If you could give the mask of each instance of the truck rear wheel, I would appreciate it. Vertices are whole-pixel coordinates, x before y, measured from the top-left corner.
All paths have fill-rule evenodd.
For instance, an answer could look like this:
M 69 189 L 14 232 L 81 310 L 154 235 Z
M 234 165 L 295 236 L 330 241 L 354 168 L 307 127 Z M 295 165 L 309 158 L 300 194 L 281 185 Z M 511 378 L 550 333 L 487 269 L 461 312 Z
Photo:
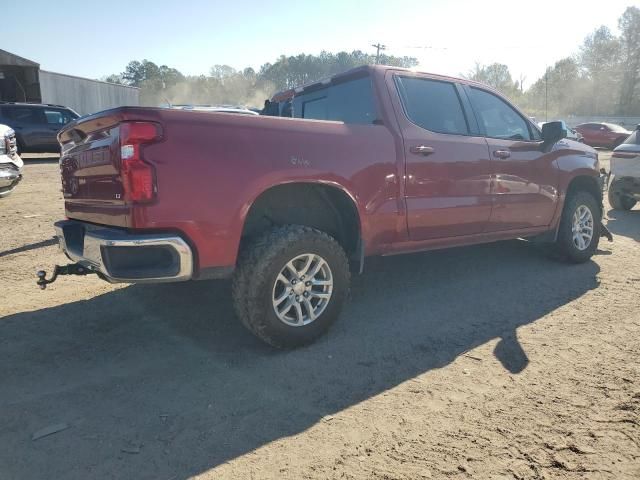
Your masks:
M 608 195 L 608 199 L 611 206 L 616 210 L 629 210 L 633 208 L 636 204 L 636 200 L 632 197 L 627 194 L 620 186 L 620 181 L 615 178 L 609 187 Z
M 572 263 L 583 263 L 589 260 L 597 249 L 601 232 L 601 210 L 597 201 L 592 194 L 585 191 L 577 191 L 570 194 L 566 199 L 559 227 L 558 235 L 555 245 L 555 250 L 566 260 Z
M 294 225 L 289 225 L 270 230 L 242 249 L 233 282 L 233 296 L 236 313 L 244 325 L 255 335 L 270 345 L 280 348 L 295 348 L 312 342 L 325 333 L 338 317 L 348 293 L 350 280 L 349 264 L 344 251 L 337 241 L 325 233 L 309 227 Z

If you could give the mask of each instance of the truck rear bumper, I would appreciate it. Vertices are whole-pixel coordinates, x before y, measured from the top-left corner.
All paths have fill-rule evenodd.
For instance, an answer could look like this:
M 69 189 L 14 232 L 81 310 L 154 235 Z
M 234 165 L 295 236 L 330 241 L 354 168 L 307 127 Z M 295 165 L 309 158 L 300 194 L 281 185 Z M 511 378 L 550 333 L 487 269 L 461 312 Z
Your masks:
M 173 282 L 190 280 L 193 276 L 194 261 L 192 249 L 184 239 L 174 234 L 134 234 L 122 229 L 110 228 L 72 220 L 55 222 L 56 232 L 60 247 L 69 258 L 90 270 L 98 273 L 110 282 L 147 283 Z

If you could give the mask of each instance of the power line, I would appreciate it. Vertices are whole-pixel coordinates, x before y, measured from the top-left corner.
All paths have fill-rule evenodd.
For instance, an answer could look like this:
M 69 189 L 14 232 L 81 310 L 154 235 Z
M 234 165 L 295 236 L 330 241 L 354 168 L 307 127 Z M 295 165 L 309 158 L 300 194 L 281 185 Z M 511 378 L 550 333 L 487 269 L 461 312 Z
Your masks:
M 376 58 L 376 64 L 379 64 L 380 56 L 380 51 L 383 50 L 383 51 L 386 50 L 386 46 L 379 43 L 375 44 L 372 44 L 373 47 L 377 49 Z

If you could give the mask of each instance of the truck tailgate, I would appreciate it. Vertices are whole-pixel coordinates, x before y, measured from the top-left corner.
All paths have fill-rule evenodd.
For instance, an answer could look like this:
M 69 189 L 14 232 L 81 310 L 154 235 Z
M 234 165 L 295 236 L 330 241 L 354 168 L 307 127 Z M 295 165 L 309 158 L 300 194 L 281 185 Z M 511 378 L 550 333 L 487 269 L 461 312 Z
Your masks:
M 145 203 L 152 201 L 155 188 L 152 165 L 142 160 L 145 145 L 137 145 L 129 138 L 127 126 L 132 124 L 145 126 L 157 124 L 147 121 L 148 115 L 144 119 L 129 115 L 126 109 L 117 109 L 82 118 L 66 127 L 58 136 L 62 147 L 60 162 L 62 185 L 67 217 L 107 225 L 126 227 L 132 227 L 132 213 L 140 198 L 131 195 L 132 182 L 131 175 L 146 175 L 148 198 Z M 140 172 L 139 166 L 148 168 L 149 172 Z M 123 158 L 123 153 L 137 158 Z M 129 162 L 140 160 L 135 165 Z M 123 145 L 123 142 L 135 145 Z

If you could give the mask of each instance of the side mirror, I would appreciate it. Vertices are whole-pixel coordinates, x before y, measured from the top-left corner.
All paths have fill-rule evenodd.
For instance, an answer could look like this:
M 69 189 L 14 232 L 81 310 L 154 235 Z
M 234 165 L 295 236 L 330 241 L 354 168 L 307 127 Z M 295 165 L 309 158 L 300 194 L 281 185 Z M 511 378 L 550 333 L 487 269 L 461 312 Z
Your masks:
M 568 130 L 566 125 L 564 121 L 552 121 L 544 124 L 542 128 L 542 137 L 545 143 L 554 143 L 562 139 L 567 137 Z

